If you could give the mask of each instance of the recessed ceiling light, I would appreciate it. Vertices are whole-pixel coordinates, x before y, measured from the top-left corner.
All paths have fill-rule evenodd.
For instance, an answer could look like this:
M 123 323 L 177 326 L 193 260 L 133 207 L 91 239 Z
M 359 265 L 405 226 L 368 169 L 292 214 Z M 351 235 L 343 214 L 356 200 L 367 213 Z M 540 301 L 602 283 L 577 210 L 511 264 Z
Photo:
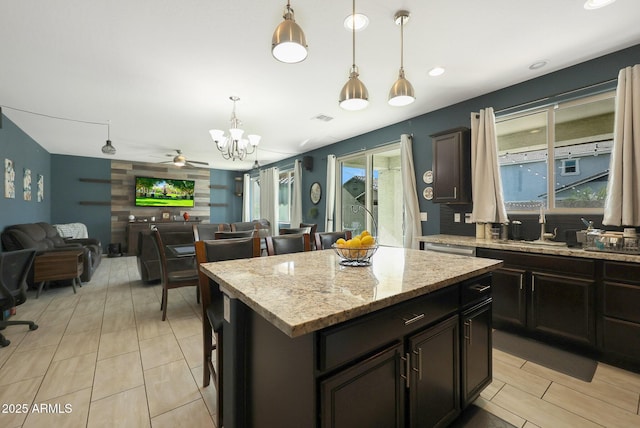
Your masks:
M 347 16 L 344 20 L 344 26 L 348 31 L 352 31 L 355 23 L 355 31 L 360 31 L 364 29 L 368 26 L 369 22 L 369 18 L 364 14 L 356 13 L 355 15 L 351 15 Z
M 438 76 L 442 75 L 445 71 L 445 69 L 441 67 L 434 67 L 428 72 L 429 76 L 435 77 Z
M 543 60 L 542 60 L 534 63 L 529 66 L 529 69 L 534 70 L 540 69 L 541 68 L 547 65 L 547 61 Z
M 606 6 L 614 2 L 616 0 L 587 0 L 584 5 L 584 8 L 588 10 L 592 10 L 601 8 Z

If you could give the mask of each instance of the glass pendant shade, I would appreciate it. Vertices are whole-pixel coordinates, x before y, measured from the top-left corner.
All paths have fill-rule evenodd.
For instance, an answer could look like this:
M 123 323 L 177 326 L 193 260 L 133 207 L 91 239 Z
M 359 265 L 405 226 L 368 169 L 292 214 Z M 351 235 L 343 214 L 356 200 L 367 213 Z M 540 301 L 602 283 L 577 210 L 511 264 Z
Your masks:
M 250 144 L 255 147 L 256 146 L 259 144 L 261 137 L 261 136 L 253 134 L 251 134 L 247 136 L 248 139 Z
M 388 103 L 393 106 L 405 106 L 410 104 L 415 101 L 415 96 L 414 89 L 410 82 L 405 78 L 403 69 L 400 68 L 399 77 L 393 85 L 389 93 Z
M 102 153 L 110 155 L 114 155 L 116 154 L 116 150 L 114 146 L 112 144 L 111 140 L 106 140 L 106 144 L 102 147 Z
M 368 99 L 369 97 L 368 92 L 365 86 L 358 76 L 357 68 L 354 66 L 351 71 L 349 79 L 340 92 L 339 103 L 340 107 L 346 110 L 353 111 L 361 110 L 367 107 L 369 102 Z
M 300 26 L 295 22 L 293 11 L 287 3 L 284 16 L 284 21 L 279 24 L 273 33 L 272 42 L 272 54 L 277 60 L 286 63 L 297 63 L 303 61 L 308 55 L 306 38 L 304 33 Z
M 232 140 L 238 141 L 241 139 L 244 132 L 244 130 L 237 128 L 231 128 L 229 131 L 230 135 Z

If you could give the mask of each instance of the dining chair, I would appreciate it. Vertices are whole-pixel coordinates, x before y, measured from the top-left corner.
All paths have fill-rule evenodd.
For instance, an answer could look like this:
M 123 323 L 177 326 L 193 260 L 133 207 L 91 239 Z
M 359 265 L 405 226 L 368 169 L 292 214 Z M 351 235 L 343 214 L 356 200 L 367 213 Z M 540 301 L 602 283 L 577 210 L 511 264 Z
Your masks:
M 199 288 L 201 296 L 203 343 L 203 387 L 207 387 L 212 377 L 216 388 L 217 414 L 216 427 L 222 427 L 223 369 L 223 295 L 217 283 L 199 270 Z M 260 257 L 260 237 L 247 237 L 239 238 L 199 241 L 195 242 L 196 259 L 198 264 L 221 261 L 256 257 Z M 216 354 L 215 366 L 212 357 L 214 350 Z M 215 345 L 213 340 L 215 336 Z
M 315 235 L 316 249 L 320 250 L 323 249 L 330 249 L 332 244 L 336 242 L 338 239 L 342 238 L 346 240 L 351 239 L 352 235 L 352 232 L 348 230 L 342 230 L 344 231 L 330 232 L 324 232 L 316 233 Z
M 307 233 L 301 233 L 297 234 L 288 234 L 276 236 L 266 236 L 266 244 L 267 254 L 270 256 L 275 255 L 292 253 L 297 252 L 310 251 L 310 235 Z
M 255 230 L 243 230 L 239 231 L 219 231 L 214 234 L 214 239 L 224 239 L 243 238 L 247 238 L 255 236 L 256 234 Z
M 302 223 L 302 221 L 299 225 L 300 228 L 305 227 L 309 227 L 310 229 L 310 241 L 311 248 L 312 250 L 316 250 L 316 245 L 314 237 L 317 232 L 318 224 L 316 223 Z
M 155 240 L 161 264 L 162 280 L 163 285 L 161 306 L 162 314 L 162 320 L 165 321 L 166 317 L 168 298 L 168 291 L 171 289 L 189 286 L 196 286 L 196 300 L 200 303 L 200 294 L 197 289 L 199 282 L 198 269 L 194 259 L 195 254 L 185 255 L 187 256 L 167 255 L 167 245 L 189 243 L 184 232 L 165 231 L 161 233 L 157 228 L 152 232 Z M 193 236 L 190 241 L 193 242 Z
M 8 251 L 0 253 L 0 311 L 4 311 L 15 307 L 24 303 L 27 299 L 27 278 L 35 257 L 36 251 L 33 249 L 26 249 L 22 250 Z M 36 330 L 39 326 L 32 321 L 22 320 L 6 320 L 2 319 L 0 322 L 0 329 L 13 325 L 28 325 L 30 330 Z M 0 347 L 8 346 L 10 343 L 0 332 Z
M 279 229 L 279 233 L 280 235 L 291 234 L 300 234 L 302 233 L 311 234 L 311 227 L 301 227 L 297 228 L 281 228 Z
M 227 223 L 213 223 L 205 224 L 201 223 L 197 223 L 193 225 L 193 229 L 194 241 L 215 239 L 215 233 L 222 231 L 230 231 L 230 225 Z

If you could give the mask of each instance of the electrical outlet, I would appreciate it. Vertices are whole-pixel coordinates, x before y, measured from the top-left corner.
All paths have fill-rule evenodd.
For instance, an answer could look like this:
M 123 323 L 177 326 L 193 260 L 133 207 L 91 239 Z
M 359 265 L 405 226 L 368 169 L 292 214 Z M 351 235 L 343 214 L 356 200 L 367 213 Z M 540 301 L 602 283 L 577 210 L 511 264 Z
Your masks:
M 459 213 L 454 213 L 454 222 L 456 223 L 460 223 L 461 221 L 461 214 Z
M 466 224 L 470 224 L 472 223 L 471 220 L 471 213 L 465 213 L 465 222 Z
M 427 216 L 427 212 L 422 212 L 421 211 L 420 216 L 421 221 L 426 222 L 428 217 Z

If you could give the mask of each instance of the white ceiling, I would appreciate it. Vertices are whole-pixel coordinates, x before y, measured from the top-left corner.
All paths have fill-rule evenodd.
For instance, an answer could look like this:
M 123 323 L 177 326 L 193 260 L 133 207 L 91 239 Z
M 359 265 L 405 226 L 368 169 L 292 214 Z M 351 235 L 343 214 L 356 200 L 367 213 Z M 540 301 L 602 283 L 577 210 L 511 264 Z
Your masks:
M 0 101 L 4 114 L 51 153 L 106 158 L 100 150 L 108 136 L 106 123 L 110 122 L 110 137 L 117 150 L 116 159 L 156 162 L 169 160 L 168 154 L 180 148 L 188 159 L 209 162 L 210 168 L 244 170 L 252 167 L 253 154 L 243 162 L 223 161 L 207 133 L 210 128 L 227 129 L 232 106 L 229 96 L 238 95 L 237 114 L 247 132 L 263 135 L 257 156 L 262 164 L 308 151 L 640 43 L 640 0 L 619 0 L 604 9 L 588 11 L 583 8 L 584 0 L 482 0 L 359 0 L 356 10 L 369 16 L 369 27 L 356 35 L 356 63 L 370 95 L 370 107 L 360 112 L 342 111 L 337 102 L 340 89 L 347 80 L 352 61 L 351 34 L 343 28 L 343 20 L 351 12 L 351 2 L 331 0 L 293 0 L 291 5 L 309 43 L 309 57 L 300 64 L 280 64 L 270 53 L 272 32 L 280 22 L 286 1 L 244 0 L 221 1 L 207 0 L 60 0 L 54 1 L 0 0 Z M 389 89 L 397 77 L 400 60 L 400 29 L 392 22 L 395 11 L 406 8 L 412 15 L 405 27 L 405 74 L 415 87 L 417 102 L 407 107 L 390 107 L 386 101 Z M 426 74 L 434 66 L 444 66 L 447 73 L 435 79 Z M 545 59 L 549 65 L 530 71 L 529 65 Z M 313 118 L 320 114 L 335 118 L 328 123 Z M 40 115 L 13 110 L 23 109 Z

